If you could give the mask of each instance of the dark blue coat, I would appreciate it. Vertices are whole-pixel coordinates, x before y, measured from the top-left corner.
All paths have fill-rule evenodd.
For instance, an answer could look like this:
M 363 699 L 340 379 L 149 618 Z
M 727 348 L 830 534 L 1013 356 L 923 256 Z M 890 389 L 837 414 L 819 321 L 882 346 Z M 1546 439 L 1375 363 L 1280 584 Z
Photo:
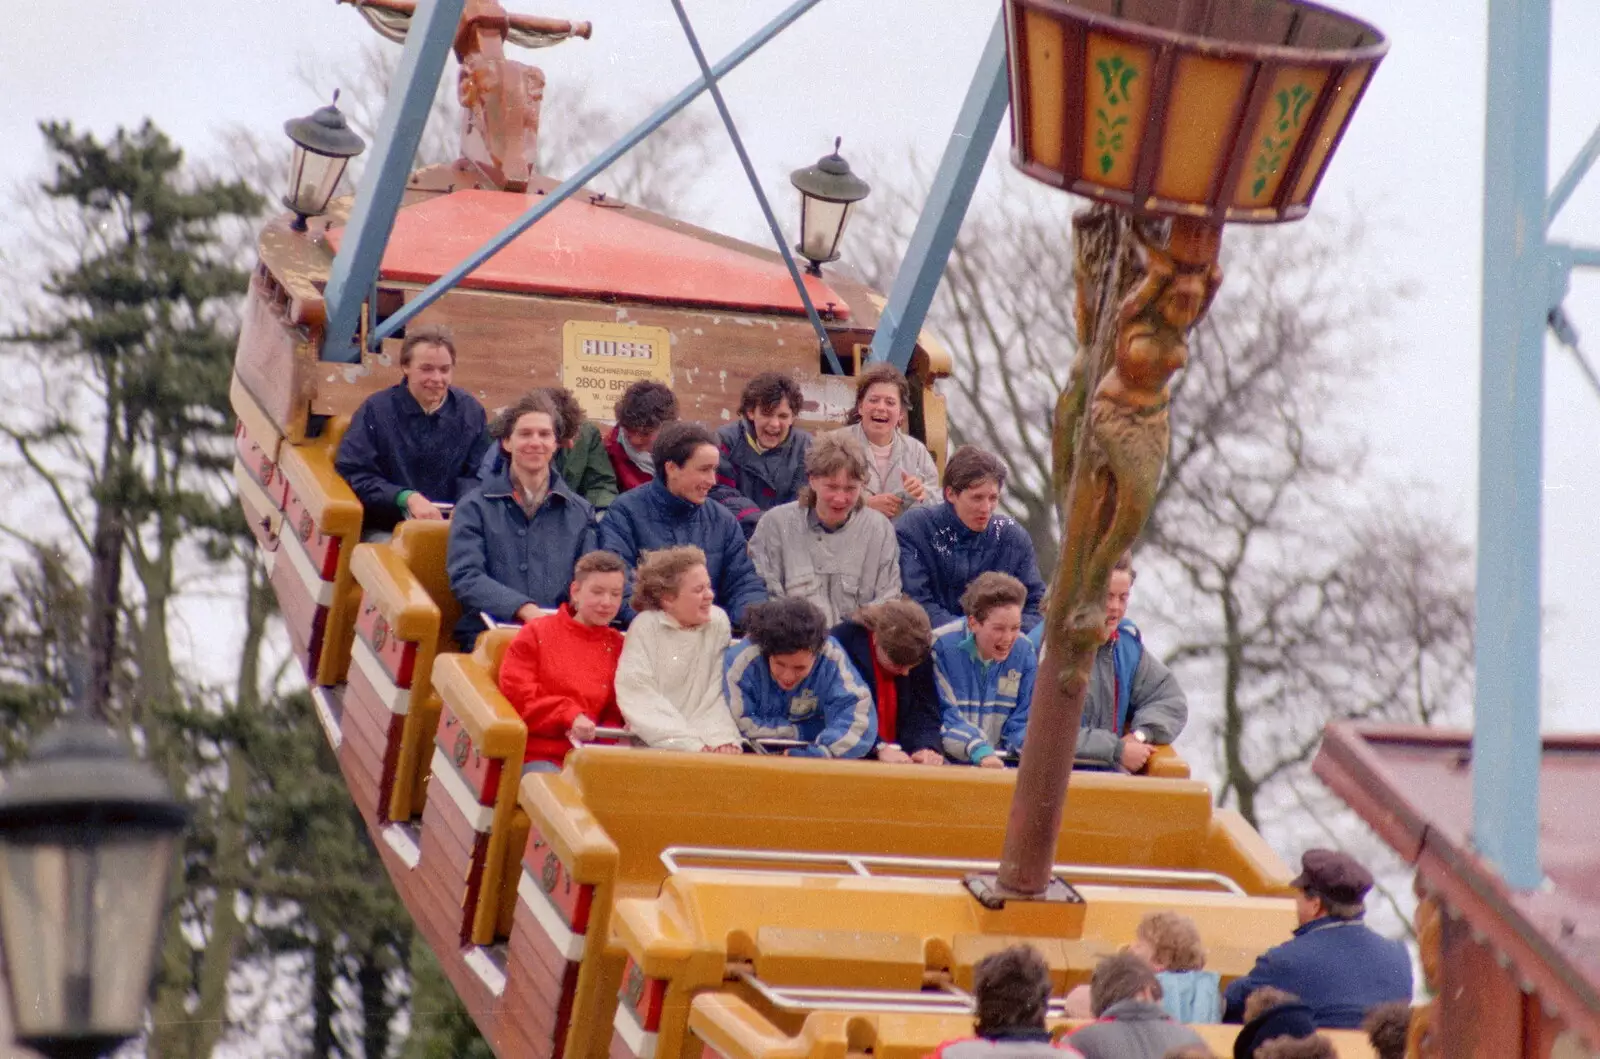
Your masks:
M 432 415 L 425 412 L 402 382 L 369 396 L 357 409 L 339 447 L 335 467 L 363 504 L 363 534 L 391 530 L 405 515 L 396 500 L 402 490 L 412 490 L 435 502 L 455 503 L 479 483 L 478 467 L 488 447 L 486 414 L 480 403 L 466 391 L 452 386 L 443 404 Z
M 799 489 L 806 484 L 805 460 L 812 442 L 811 434 L 795 427 L 781 446 L 758 452 L 750 439 L 754 432 L 748 420 L 743 417 L 716 430 L 720 457 L 716 486 L 709 498 L 724 505 L 736 516 L 748 541 L 761 515 L 771 508 L 797 499 Z
M 1248 995 L 1262 986 L 1273 986 L 1296 995 L 1312 1010 L 1318 1028 L 1357 1029 L 1368 1009 L 1385 1002 L 1412 1000 L 1412 967 L 1409 955 L 1403 943 L 1385 938 L 1365 926 L 1361 919 L 1345 920 L 1324 917 L 1297 928 L 1292 939 L 1263 953 L 1249 974 L 1232 982 L 1225 991 L 1225 1022 L 1240 1022 Z
M 974 532 L 958 518 L 951 503 L 914 507 L 896 520 L 903 591 L 925 609 L 935 629 L 964 617 L 959 599 L 972 580 L 985 571 L 1005 572 L 1019 579 L 1028 591 L 1021 622 L 1024 632 L 1034 628 L 1041 620 L 1040 608 L 1045 589 L 1038 567 L 1031 538 L 1014 519 L 996 514 L 982 533 Z
M 659 469 L 655 480 L 623 493 L 608 509 L 599 529 L 599 546 L 620 556 L 628 564 L 627 597 L 631 598 L 634 568 L 644 552 L 679 545 L 695 545 L 704 551 L 717 603 L 735 624 L 739 623 L 747 606 L 767 600 L 767 590 L 748 555 L 744 535 L 731 511 L 712 499 L 698 505 L 672 494 L 661 480 Z M 631 622 L 634 612 L 626 603 L 622 612 L 623 621 Z
M 934 660 L 931 653 L 907 675 L 895 678 L 896 692 L 896 730 L 894 739 L 907 754 L 926 749 L 942 752 L 940 706 L 935 681 Z M 877 704 L 877 685 L 869 629 L 854 620 L 847 620 L 835 626 L 831 632 L 863 679 Z M 880 731 L 879 739 L 889 741 L 888 736 Z
M 549 493 L 530 521 L 513 495 L 509 476 L 496 475 L 458 504 L 452 516 L 447 561 L 451 589 L 463 611 L 455 630 L 458 642 L 468 650 L 484 627 L 480 614 L 487 613 L 501 621 L 514 621 L 517 609 L 528 603 L 552 609 L 566 598 L 577 559 L 595 547 L 595 519 L 592 507 L 573 492 L 560 475 L 551 473 Z

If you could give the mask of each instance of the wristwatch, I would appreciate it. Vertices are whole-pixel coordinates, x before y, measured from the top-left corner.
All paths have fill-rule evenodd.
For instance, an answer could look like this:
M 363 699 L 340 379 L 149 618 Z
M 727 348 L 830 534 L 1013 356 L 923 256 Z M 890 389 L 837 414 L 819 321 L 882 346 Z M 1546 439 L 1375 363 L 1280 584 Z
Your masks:
M 1134 739 L 1140 743 L 1149 744 L 1149 737 L 1143 729 L 1135 729 L 1131 734 Z

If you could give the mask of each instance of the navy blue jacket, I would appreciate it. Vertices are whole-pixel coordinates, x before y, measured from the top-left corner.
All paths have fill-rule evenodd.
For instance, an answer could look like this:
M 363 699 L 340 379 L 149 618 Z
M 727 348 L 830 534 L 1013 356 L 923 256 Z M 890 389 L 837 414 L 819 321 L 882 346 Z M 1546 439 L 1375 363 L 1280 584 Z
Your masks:
M 903 592 L 925 608 L 934 629 L 965 617 L 959 600 L 971 581 L 986 570 L 1007 573 L 1019 579 L 1028 590 L 1022 617 L 1023 631 L 1032 630 L 1041 620 L 1040 608 L 1045 590 L 1030 537 L 1014 519 L 996 514 L 982 533 L 972 531 L 958 518 L 951 503 L 914 507 L 895 521 L 899 546 Z
M 1319 1029 L 1358 1029 L 1367 1010 L 1381 1003 L 1412 1000 L 1412 967 L 1409 955 L 1403 943 L 1385 938 L 1365 926 L 1361 919 L 1345 920 L 1324 917 L 1298 927 L 1292 939 L 1263 953 L 1249 974 L 1232 982 L 1224 992 L 1226 1022 L 1240 1022 L 1248 995 L 1263 986 L 1273 986 L 1296 995 L 1311 1009 Z
M 620 495 L 607 511 L 599 531 L 599 546 L 620 556 L 628 565 L 626 597 L 631 599 L 634 568 L 646 551 L 681 545 L 694 545 L 705 551 L 716 602 L 736 625 L 749 605 L 767 600 L 767 589 L 747 553 L 744 535 L 732 513 L 712 499 L 698 505 L 672 494 L 662 480 L 659 468 L 655 480 Z M 622 611 L 623 622 L 631 622 L 635 612 L 626 602 Z
M 755 430 L 745 417 L 724 425 L 716 431 L 720 457 L 716 486 L 709 498 L 724 505 L 737 517 L 747 540 L 751 537 L 762 514 L 773 507 L 796 500 L 800 487 L 806 484 L 805 460 L 812 442 L 810 433 L 795 427 L 781 446 L 758 452 L 751 439 Z
M 933 657 L 931 653 L 906 676 L 896 677 L 896 730 L 892 738 L 881 730 L 881 715 L 879 739 L 898 743 L 907 754 L 926 749 L 942 752 L 940 735 L 941 723 L 940 707 L 935 681 Z M 854 620 L 845 620 L 830 631 L 865 682 L 877 707 L 877 684 L 869 629 Z
M 528 603 L 552 609 L 566 599 L 577 559 L 595 548 L 595 519 L 592 507 L 570 489 L 560 475 L 551 473 L 548 494 L 531 521 L 513 495 L 511 478 L 504 474 L 491 478 L 478 490 L 459 502 L 452 516 L 446 566 L 453 593 L 463 610 L 456 628 L 456 639 L 468 651 L 483 628 L 482 612 L 504 622 L 515 621 L 516 610 Z
M 405 515 L 397 500 L 400 491 L 414 490 L 433 502 L 455 503 L 478 484 L 478 467 L 489 445 L 486 414 L 480 403 L 466 391 L 452 386 L 439 409 L 428 415 L 402 382 L 369 396 L 357 409 L 339 447 L 335 467 L 363 504 L 363 534 L 392 530 Z

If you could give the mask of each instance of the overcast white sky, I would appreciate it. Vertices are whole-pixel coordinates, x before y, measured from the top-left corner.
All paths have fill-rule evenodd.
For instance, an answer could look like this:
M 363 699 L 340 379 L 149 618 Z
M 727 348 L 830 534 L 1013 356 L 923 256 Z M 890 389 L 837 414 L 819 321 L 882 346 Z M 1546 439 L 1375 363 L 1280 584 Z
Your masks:
M 1362 209 L 1388 220 L 1360 267 L 1378 284 L 1410 282 L 1418 296 L 1382 328 L 1389 341 L 1376 384 L 1350 408 L 1373 446 L 1374 470 L 1427 490 L 1470 537 L 1475 529 L 1485 8 L 1482 0 L 1338 0 L 1337 5 L 1376 23 L 1390 35 L 1393 49 L 1366 98 L 1319 197 L 1319 211 Z M 37 172 L 43 158 L 34 122 L 57 115 L 104 133 L 149 115 L 199 157 L 216 153 L 215 129 L 235 121 L 268 131 L 316 104 L 293 74 L 306 58 L 337 69 L 370 34 L 355 12 L 327 0 L 242 0 L 198 5 L 189 0 L 66 0 L 26 4 L 13 1 L 0 42 L 0 186 Z M 976 0 L 824 0 L 815 10 L 728 81 L 725 88 L 760 172 L 780 205 L 788 205 L 785 175 L 844 135 L 847 155 L 899 158 L 908 146 L 931 160 L 941 150 L 996 7 Z M 1544 708 L 1546 726 L 1600 729 L 1600 602 L 1594 590 L 1600 573 L 1593 528 L 1600 505 L 1600 399 L 1588 389 L 1565 351 L 1550 343 L 1547 373 Z M 665 0 L 552 0 L 526 12 L 593 20 L 594 40 L 567 44 L 538 56 L 552 83 L 577 78 L 630 114 L 640 115 L 691 78 L 694 64 Z M 1555 0 L 1551 180 L 1600 121 L 1600 84 L 1591 49 L 1600 37 L 1600 6 L 1589 0 Z M 690 0 L 710 54 L 721 55 L 778 10 L 783 0 Z M 735 234 L 756 236 L 762 226 L 730 151 L 709 174 L 713 224 Z M 1553 229 L 1562 238 L 1600 243 L 1599 175 L 1580 190 Z M 1577 277 L 1567 309 L 1600 361 L 1600 276 Z M 0 232 L 17 221 L 0 213 Z

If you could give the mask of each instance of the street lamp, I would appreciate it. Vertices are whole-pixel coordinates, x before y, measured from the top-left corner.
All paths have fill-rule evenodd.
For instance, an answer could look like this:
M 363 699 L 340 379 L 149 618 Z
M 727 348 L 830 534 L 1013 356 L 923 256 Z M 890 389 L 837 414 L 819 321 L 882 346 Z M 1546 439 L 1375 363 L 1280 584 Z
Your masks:
M 291 119 L 284 124 L 285 132 L 295 145 L 291 165 L 289 194 L 281 201 L 297 215 L 291 227 L 299 232 L 307 229 L 306 218 L 323 214 L 350 159 L 365 150 L 365 141 L 348 127 L 344 116 L 337 106 L 338 92 L 335 91 L 332 104 L 317 109 L 309 116 Z
M 4 948 L 13 1030 L 17 1041 L 49 1057 L 80 1059 L 104 1056 L 141 1031 L 165 906 L 175 846 L 189 815 L 153 770 L 132 758 L 121 740 L 103 725 L 74 719 L 45 735 L 28 761 L 12 769 L 0 798 L 0 941 Z
M 870 186 L 854 174 L 846 160 L 837 152 L 842 140 L 836 138 L 834 152 L 820 159 L 815 165 L 792 172 L 791 182 L 801 195 L 800 241 L 796 250 L 810 262 L 807 271 L 813 275 L 821 276 L 821 265 L 839 259 L 838 247 L 853 206 L 869 194 Z

